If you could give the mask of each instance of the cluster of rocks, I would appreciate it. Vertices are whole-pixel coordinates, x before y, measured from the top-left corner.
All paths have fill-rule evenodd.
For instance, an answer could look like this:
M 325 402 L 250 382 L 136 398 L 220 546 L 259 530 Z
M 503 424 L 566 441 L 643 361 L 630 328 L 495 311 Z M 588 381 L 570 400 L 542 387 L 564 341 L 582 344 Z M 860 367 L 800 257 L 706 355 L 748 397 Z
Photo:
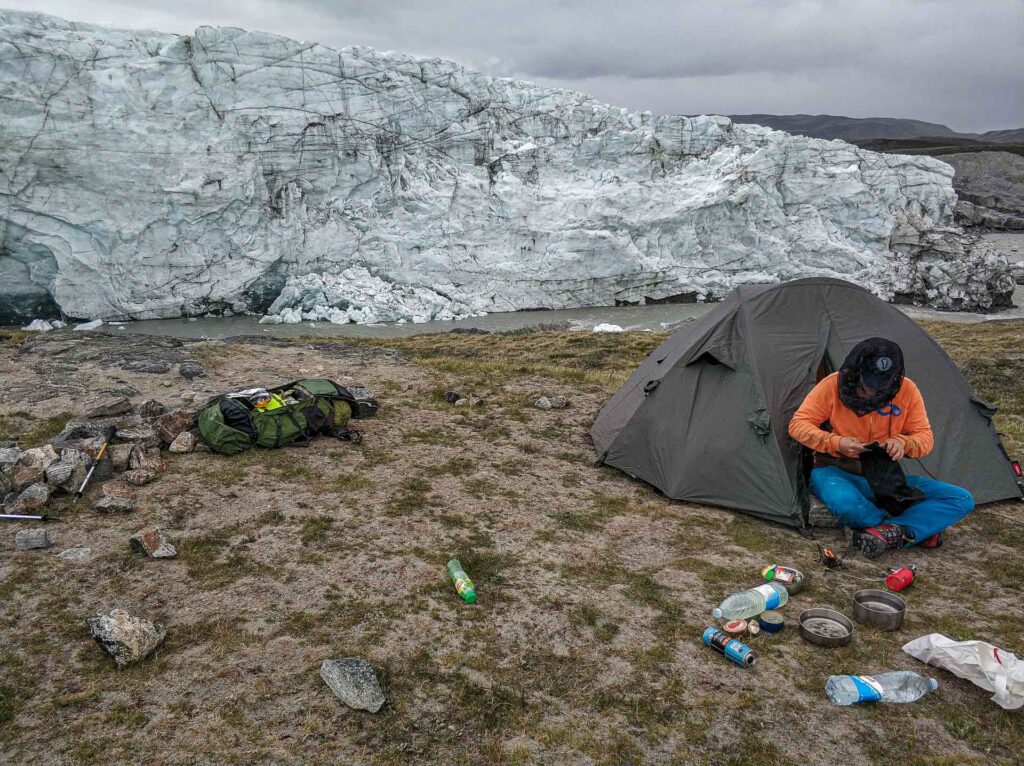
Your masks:
M 130 512 L 136 508 L 136 487 L 153 482 L 167 467 L 161 455 L 161 447 L 180 454 L 203 448 L 196 429 L 198 414 L 213 397 L 189 393 L 186 406 L 170 411 L 159 401 L 147 400 L 135 407 L 127 397 L 115 397 L 98 404 L 81 417 L 69 421 L 61 433 L 49 444 L 25 450 L 12 443 L 0 444 L 0 493 L 5 511 L 11 513 L 38 513 L 60 495 L 73 495 L 81 485 L 94 461 L 96 465 L 90 486 L 99 486 L 99 494 L 92 506 L 100 512 Z M 96 460 L 109 437 L 110 442 L 101 459 Z
M 444 398 L 447 403 L 457 406 L 481 406 L 484 402 L 482 398 L 472 393 L 464 395 L 456 391 L 451 390 L 444 393 Z
M 534 406 L 542 410 L 563 409 L 569 407 L 569 400 L 563 396 L 541 396 L 535 401 Z

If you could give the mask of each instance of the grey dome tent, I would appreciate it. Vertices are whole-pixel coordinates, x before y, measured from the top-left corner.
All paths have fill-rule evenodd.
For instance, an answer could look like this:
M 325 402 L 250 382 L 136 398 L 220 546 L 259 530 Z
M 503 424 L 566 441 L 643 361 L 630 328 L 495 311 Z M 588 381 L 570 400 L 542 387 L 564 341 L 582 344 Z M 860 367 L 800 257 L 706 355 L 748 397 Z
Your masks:
M 590 432 L 600 461 L 649 483 L 669 497 L 731 508 L 796 527 L 804 526 L 808 507 L 806 451 L 788 435 L 788 420 L 819 378 L 836 370 L 855 343 L 874 336 L 889 338 L 903 347 L 907 374 L 921 389 L 935 436 L 935 448 L 925 459 L 902 461 L 908 472 L 927 475 L 968 488 L 978 504 L 1022 496 L 1014 471 L 991 422 L 994 407 L 975 396 L 968 382 L 938 344 L 909 317 L 859 286 L 836 279 L 810 278 L 780 284 L 741 286 L 701 318 L 675 333 L 648 357 L 600 411 Z

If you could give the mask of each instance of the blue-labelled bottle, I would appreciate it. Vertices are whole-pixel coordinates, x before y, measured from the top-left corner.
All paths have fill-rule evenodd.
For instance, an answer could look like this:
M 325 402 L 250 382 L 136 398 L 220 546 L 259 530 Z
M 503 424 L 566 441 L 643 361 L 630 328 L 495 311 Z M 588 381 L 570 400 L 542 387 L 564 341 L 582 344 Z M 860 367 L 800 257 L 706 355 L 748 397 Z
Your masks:
M 704 644 L 719 652 L 735 663 L 743 667 L 752 667 L 756 661 L 756 655 L 751 649 L 741 642 L 733 638 L 723 631 L 713 627 L 708 627 L 705 631 L 702 638 Z
M 911 671 L 899 671 L 872 675 L 834 675 L 829 677 L 826 684 L 826 692 L 832 702 L 838 705 L 852 705 L 858 703 L 880 701 L 890 703 L 908 703 L 916 701 L 931 691 L 938 688 L 938 681 Z
M 713 618 L 726 620 L 741 619 L 747 619 L 759 615 L 764 611 L 776 609 L 786 604 L 789 597 L 789 593 L 785 586 L 776 582 L 770 582 L 763 585 L 738 593 L 729 596 L 712 612 Z

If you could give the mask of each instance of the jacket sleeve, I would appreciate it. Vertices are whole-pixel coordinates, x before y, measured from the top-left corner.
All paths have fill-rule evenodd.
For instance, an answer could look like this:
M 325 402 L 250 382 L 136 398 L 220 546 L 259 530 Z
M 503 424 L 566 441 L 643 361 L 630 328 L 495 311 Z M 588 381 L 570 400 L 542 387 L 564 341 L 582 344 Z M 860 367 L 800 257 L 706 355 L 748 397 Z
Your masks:
M 788 431 L 792 438 L 814 451 L 838 455 L 840 436 L 822 429 L 820 425 L 829 419 L 831 415 L 836 383 L 834 378 L 830 377 L 823 380 L 814 387 L 794 414 L 789 424 Z
M 932 450 L 934 443 L 933 434 L 927 414 L 923 399 L 917 386 L 912 381 L 908 381 L 911 386 L 908 391 L 907 411 L 903 426 L 902 433 L 893 436 L 902 443 L 904 447 L 905 455 L 910 458 L 920 458 L 929 454 Z

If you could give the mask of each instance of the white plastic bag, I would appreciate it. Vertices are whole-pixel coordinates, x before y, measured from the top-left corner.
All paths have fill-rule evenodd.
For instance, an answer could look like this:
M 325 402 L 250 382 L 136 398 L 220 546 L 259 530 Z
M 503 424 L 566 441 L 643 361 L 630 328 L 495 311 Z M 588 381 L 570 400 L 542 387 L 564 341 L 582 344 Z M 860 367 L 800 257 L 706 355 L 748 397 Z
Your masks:
M 995 692 L 991 699 L 1004 709 L 1012 710 L 1024 707 L 1024 659 L 1019 659 L 1013 654 L 981 641 L 955 641 L 941 634 L 933 633 L 916 639 L 903 646 L 903 651 L 921 661 L 944 669 L 986 690 Z

